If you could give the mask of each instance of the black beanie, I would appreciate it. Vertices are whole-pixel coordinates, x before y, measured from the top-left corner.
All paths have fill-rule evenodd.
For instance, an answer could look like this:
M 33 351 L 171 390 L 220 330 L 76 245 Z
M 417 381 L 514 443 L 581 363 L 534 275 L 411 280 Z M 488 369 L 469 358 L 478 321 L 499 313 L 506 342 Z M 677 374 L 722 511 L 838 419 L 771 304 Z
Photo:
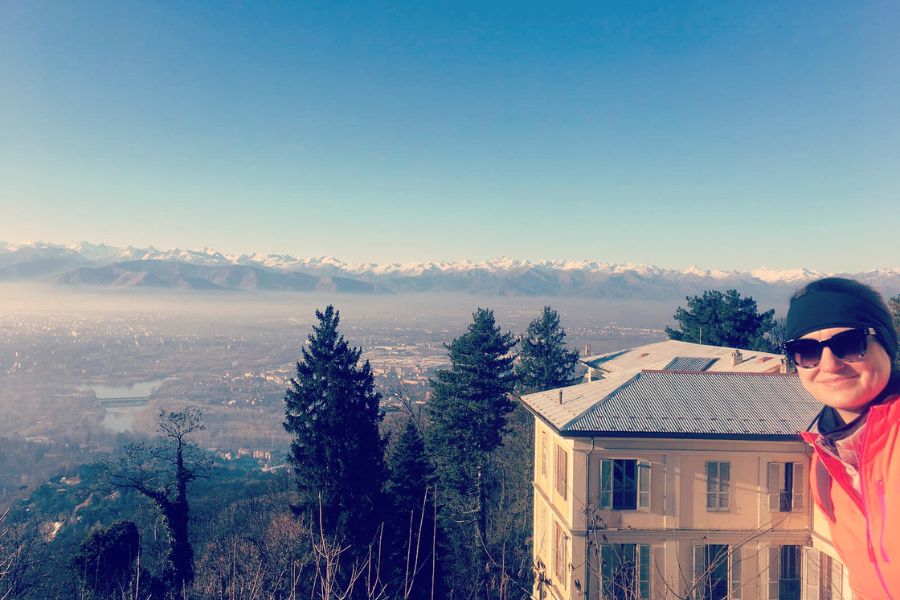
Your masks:
M 891 314 L 880 294 L 871 288 L 854 280 L 835 277 L 831 277 L 812 282 L 801 289 L 792 297 L 786 320 L 786 340 L 793 340 L 811 332 L 834 327 L 871 327 L 875 329 L 878 338 L 893 362 L 898 353 L 898 335 L 894 327 Z

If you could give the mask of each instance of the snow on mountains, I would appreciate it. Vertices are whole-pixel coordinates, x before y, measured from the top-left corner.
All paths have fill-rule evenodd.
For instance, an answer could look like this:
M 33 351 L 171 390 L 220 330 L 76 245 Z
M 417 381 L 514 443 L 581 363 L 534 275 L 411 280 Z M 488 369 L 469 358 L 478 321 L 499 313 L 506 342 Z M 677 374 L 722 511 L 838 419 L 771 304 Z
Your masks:
M 525 261 L 505 257 L 487 261 L 394 263 L 388 264 L 362 263 L 350 264 L 329 256 L 301 259 L 286 255 L 227 255 L 210 248 L 194 250 L 118 247 L 84 242 L 69 246 L 41 243 L 13 245 L 0 242 L 0 281 L 38 281 L 66 285 L 192 289 L 205 290 L 328 291 L 369 294 L 378 293 L 452 292 L 497 295 L 560 296 L 636 299 L 678 299 L 710 289 L 736 288 L 761 300 L 766 298 L 782 300 L 801 283 L 827 274 L 807 269 L 777 271 L 761 268 L 749 272 L 705 270 L 696 266 L 681 270 L 634 264 L 613 264 L 596 261 Z M 850 275 L 892 295 L 900 292 L 900 268 L 885 268 Z

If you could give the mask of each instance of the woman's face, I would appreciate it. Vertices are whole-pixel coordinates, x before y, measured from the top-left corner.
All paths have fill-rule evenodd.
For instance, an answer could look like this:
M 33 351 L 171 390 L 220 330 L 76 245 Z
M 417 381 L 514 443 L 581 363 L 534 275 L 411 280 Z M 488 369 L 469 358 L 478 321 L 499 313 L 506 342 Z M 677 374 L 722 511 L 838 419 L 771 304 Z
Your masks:
M 817 366 L 810 368 L 798 368 L 798 375 L 806 390 L 820 402 L 837 410 L 846 421 L 851 420 L 862 411 L 886 386 L 890 375 L 891 361 L 887 353 L 876 337 L 869 335 L 867 352 L 861 359 L 851 361 L 838 359 L 828 347 L 823 348 L 821 358 Z M 820 341 L 824 341 L 837 334 L 852 329 L 845 327 L 823 329 L 807 334 L 801 337 Z

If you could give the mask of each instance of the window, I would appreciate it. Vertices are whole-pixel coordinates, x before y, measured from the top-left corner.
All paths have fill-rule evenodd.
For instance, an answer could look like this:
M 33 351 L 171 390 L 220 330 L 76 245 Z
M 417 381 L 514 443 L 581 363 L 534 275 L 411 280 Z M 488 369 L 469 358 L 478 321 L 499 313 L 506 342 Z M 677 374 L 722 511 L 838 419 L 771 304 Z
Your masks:
M 806 484 L 803 474 L 803 463 L 776 463 L 768 463 L 768 502 L 770 511 L 784 512 L 801 511 L 804 506 L 804 492 Z
M 568 538 L 565 534 L 565 532 L 558 522 L 554 521 L 554 535 L 555 541 L 554 552 L 554 575 L 560 587 L 565 588 L 566 584 L 567 565 L 568 561 L 567 556 L 567 544 Z
M 809 600 L 837 600 L 843 597 L 842 591 L 843 579 L 843 568 L 840 562 L 836 561 L 829 555 L 811 548 L 804 548 L 806 567 L 805 575 L 807 582 L 805 598 Z
M 800 566 L 801 548 L 795 545 L 784 545 L 782 546 L 770 546 L 768 550 L 769 561 L 768 576 L 768 600 L 801 600 L 801 580 L 800 576 L 801 570 Z
M 557 491 L 564 500 L 567 498 L 567 452 L 561 447 L 557 445 L 556 478 L 556 487 Z
M 650 462 L 631 459 L 617 459 L 609 460 L 603 459 L 601 463 L 601 478 L 600 509 L 621 510 L 650 509 Z
M 547 460 L 548 462 L 547 453 L 548 437 L 546 431 L 541 431 L 541 476 L 546 478 L 547 474 Z
M 651 562 L 649 545 L 623 544 L 607 544 L 601 546 L 601 566 L 602 596 L 603 600 L 632 600 L 650 598 L 650 584 Z
M 712 544 L 694 546 L 694 600 L 739 600 L 741 596 L 741 553 L 740 548 L 732 548 L 727 545 Z
M 730 467 L 730 462 L 716 462 L 710 461 L 706 463 L 707 483 L 707 510 L 712 511 L 727 511 L 729 507 Z

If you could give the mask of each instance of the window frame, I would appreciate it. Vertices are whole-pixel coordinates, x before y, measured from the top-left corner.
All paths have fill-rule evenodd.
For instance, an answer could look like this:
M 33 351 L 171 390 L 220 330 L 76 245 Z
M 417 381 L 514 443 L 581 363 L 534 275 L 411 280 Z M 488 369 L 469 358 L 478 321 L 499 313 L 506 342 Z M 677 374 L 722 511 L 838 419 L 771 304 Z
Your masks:
M 559 522 L 554 519 L 554 561 L 554 576 L 556 580 L 564 590 L 566 587 L 566 577 L 568 569 L 567 565 L 568 561 L 568 537 Z
M 804 555 L 802 546 L 794 544 L 779 545 L 775 544 L 769 546 L 767 550 L 768 563 L 766 585 L 766 600 L 781 600 L 783 586 L 790 582 L 796 581 L 796 598 L 802 598 L 804 591 Z M 783 559 L 784 555 L 793 553 L 793 559 L 794 577 L 785 577 L 785 566 Z M 785 548 L 793 548 L 792 552 L 786 552 Z
M 707 480 L 706 501 L 706 508 L 707 512 L 730 512 L 731 508 L 730 479 L 731 461 L 706 461 L 706 476 Z M 715 464 L 715 474 L 711 478 L 711 467 Z M 725 467 L 725 476 L 723 477 L 723 467 Z
M 694 600 L 704 600 L 709 597 L 706 590 L 706 584 L 699 579 L 703 578 L 706 582 L 711 579 L 710 570 L 714 564 L 710 560 L 710 548 L 717 547 L 725 549 L 719 551 L 712 560 L 717 562 L 724 553 L 725 567 L 726 571 L 724 575 L 719 581 L 724 582 L 726 589 L 726 597 L 730 600 L 740 600 L 742 596 L 742 547 L 728 544 L 699 544 L 692 547 L 694 587 L 695 591 L 693 596 Z
M 541 478 L 546 479 L 548 475 L 548 458 L 547 454 L 548 440 L 548 436 L 547 431 L 541 430 Z
M 609 595 L 608 588 L 608 580 L 615 577 L 615 574 L 609 572 L 612 562 L 609 558 L 616 557 L 617 570 L 622 567 L 623 558 L 630 558 L 634 565 L 631 573 L 625 576 L 630 580 L 626 583 L 628 590 L 623 590 L 628 599 L 643 600 L 651 598 L 651 574 L 652 550 L 649 544 L 620 543 L 622 544 L 601 544 L 600 549 L 600 590 L 601 598 L 615 598 L 615 593 Z
M 806 484 L 804 463 L 796 462 L 772 461 L 767 464 L 767 491 L 768 507 L 771 512 L 787 513 L 792 512 L 802 512 L 805 508 L 805 498 Z
M 636 458 L 603 458 L 600 463 L 600 488 L 599 507 L 603 510 L 628 511 L 649 511 L 651 507 L 652 469 L 650 461 Z M 634 507 L 629 503 L 621 502 L 624 494 L 631 492 L 633 488 L 620 485 L 616 483 L 626 476 L 628 469 L 625 463 L 634 463 Z M 617 480 L 617 474 L 621 476 Z
M 567 500 L 568 476 L 568 452 L 561 445 L 557 444 L 556 461 L 555 486 L 557 494 L 559 494 L 563 500 Z

